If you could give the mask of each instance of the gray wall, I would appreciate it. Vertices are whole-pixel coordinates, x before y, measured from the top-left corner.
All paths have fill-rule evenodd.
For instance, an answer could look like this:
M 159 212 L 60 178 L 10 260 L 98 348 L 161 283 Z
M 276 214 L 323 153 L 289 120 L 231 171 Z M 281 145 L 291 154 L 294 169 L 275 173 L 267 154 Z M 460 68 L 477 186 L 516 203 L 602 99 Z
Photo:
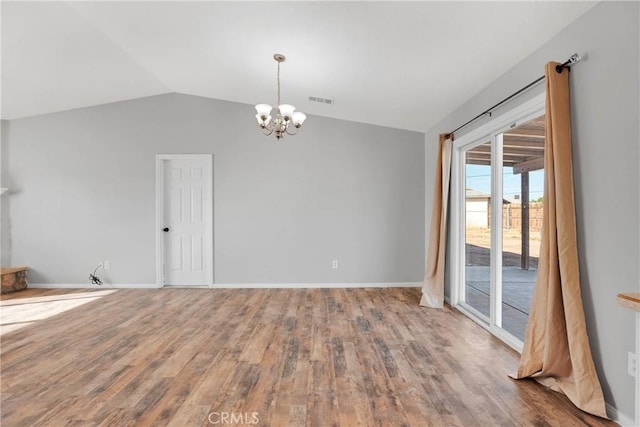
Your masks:
M 10 228 L 9 208 L 10 198 L 8 192 L 0 197 L 0 265 L 5 266 L 11 265 L 9 232 Z M 9 156 L 8 149 L 9 122 L 1 119 L 0 124 L 0 187 L 12 189 L 8 172 L 8 160 Z
M 607 402 L 632 419 L 634 412 L 634 378 L 626 374 L 627 352 L 634 352 L 635 335 L 633 312 L 616 306 L 616 295 L 621 292 L 638 291 L 640 287 L 639 260 L 639 177 L 638 170 L 640 138 L 639 131 L 639 4 L 635 2 L 603 2 L 592 9 L 527 58 L 426 133 L 426 189 L 433 187 L 433 161 L 438 133 L 449 131 L 538 77 L 544 74 L 544 64 L 550 60 L 563 61 L 575 52 L 588 53 L 587 59 L 573 68 L 570 79 L 571 89 L 574 174 L 579 255 L 583 300 L 592 351 Z M 543 84 L 508 105 L 509 109 L 544 90 Z M 447 295 L 451 283 L 447 280 Z M 474 71 L 470 68 L 469 73 L 471 79 Z
M 264 137 L 256 126 L 253 106 L 177 94 L 170 94 L 11 121 L 9 172 L 15 189 L 10 205 L 12 263 L 29 265 L 31 283 L 87 283 L 88 275 L 101 260 L 111 260 L 111 269 L 99 276 L 116 285 L 155 283 L 155 153 L 214 153 L 214 222 L 215 282 L 220 283 L 329 283 L 410 282 L 422 279 L 424 260 L 424 134 L 311 116 L 297 135 L 277 144 L 274 137 Z M 339 259 L 340 269 L 331 270 L 332 259 Z

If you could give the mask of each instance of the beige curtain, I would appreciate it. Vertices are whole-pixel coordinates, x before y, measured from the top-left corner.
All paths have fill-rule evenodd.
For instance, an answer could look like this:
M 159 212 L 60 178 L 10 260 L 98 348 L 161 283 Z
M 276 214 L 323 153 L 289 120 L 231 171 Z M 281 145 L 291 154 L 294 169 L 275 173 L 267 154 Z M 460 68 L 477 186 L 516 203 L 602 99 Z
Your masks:
M 444 277 L 447 230 L 447 209 L 449 197 L 449 189 L 452 145 L 453 135 L 439 134 L 438 157 L 436 163 L 436 170 L 428 248 L 427 253 L 425 276 L 423 280 L 422 297 L 419 305 L 436 308 L 444 307 Z
M 572 169 L 569 93 L 569 71 L 565 69 L 561 74 L 556 71 L 556 63 L 548 63 L 545 70 L 546 82 L 546 136 L 544 160 L 545 183 L 544 192 L 544 215 L 539 266 L 520 364 L 515 378 L 533 377 L 555 390 L 563 392 L 579 408 L 586 412 L 606 418 L 605 403 L 593 361 L 588 339 L 580 289 L 577 248 Z

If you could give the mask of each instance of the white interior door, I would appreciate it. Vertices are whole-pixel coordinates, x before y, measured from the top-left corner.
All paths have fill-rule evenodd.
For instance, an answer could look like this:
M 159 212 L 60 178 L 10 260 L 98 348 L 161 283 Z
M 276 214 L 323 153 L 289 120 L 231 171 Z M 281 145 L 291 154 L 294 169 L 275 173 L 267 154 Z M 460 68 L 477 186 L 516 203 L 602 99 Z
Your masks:
M 212 197 L 212 155 L 162 155 L 158 157 L 159 180 L 161 185 L 159 208 L 159 257 L 161 264 L 159 281 L 161 286 L 204 286 L 213 284 L 213 230 Z

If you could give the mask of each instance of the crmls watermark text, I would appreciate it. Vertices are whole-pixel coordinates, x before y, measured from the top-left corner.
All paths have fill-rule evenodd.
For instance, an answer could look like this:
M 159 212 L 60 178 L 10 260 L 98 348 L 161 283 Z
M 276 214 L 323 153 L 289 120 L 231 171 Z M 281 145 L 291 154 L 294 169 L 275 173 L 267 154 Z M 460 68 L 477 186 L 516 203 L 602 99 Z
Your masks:
M 259 424 L 259 413 L 255 412 L 245 412 L 241 413 L 229 412 L 211 412 L 208 416 L 209 423 L 216 425 L 242 424 L 247 425 L 254 425 Z

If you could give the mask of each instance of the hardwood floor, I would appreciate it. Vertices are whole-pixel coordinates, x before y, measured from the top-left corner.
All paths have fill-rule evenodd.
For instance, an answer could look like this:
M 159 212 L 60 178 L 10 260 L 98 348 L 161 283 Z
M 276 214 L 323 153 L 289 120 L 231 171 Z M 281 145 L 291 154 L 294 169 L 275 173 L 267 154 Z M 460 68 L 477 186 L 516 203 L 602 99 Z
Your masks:
M 414 288 L 360 289 L 266 289 L 218 290 L 196 289 L 120 290 L 103 294 L 93 300 L 4 334 L 1 340 L 2 426 L 48 425 L 161 426 L 253 425 L 264 426 L 481 426 L 554 425 L 561 426 L 616 425 L 576 410 L 563 395 L 547 390 L 533 381 L 515 381 L 506 376 L 517 367 L 517 354 L 451 307 L 439 310 L 418 307 L 419 290 Z M 3 308 L 19 304 L 28 312 L 29 303 L 79 294 L 90 296 L 93 291 L 32 289 L 1 297 Z

